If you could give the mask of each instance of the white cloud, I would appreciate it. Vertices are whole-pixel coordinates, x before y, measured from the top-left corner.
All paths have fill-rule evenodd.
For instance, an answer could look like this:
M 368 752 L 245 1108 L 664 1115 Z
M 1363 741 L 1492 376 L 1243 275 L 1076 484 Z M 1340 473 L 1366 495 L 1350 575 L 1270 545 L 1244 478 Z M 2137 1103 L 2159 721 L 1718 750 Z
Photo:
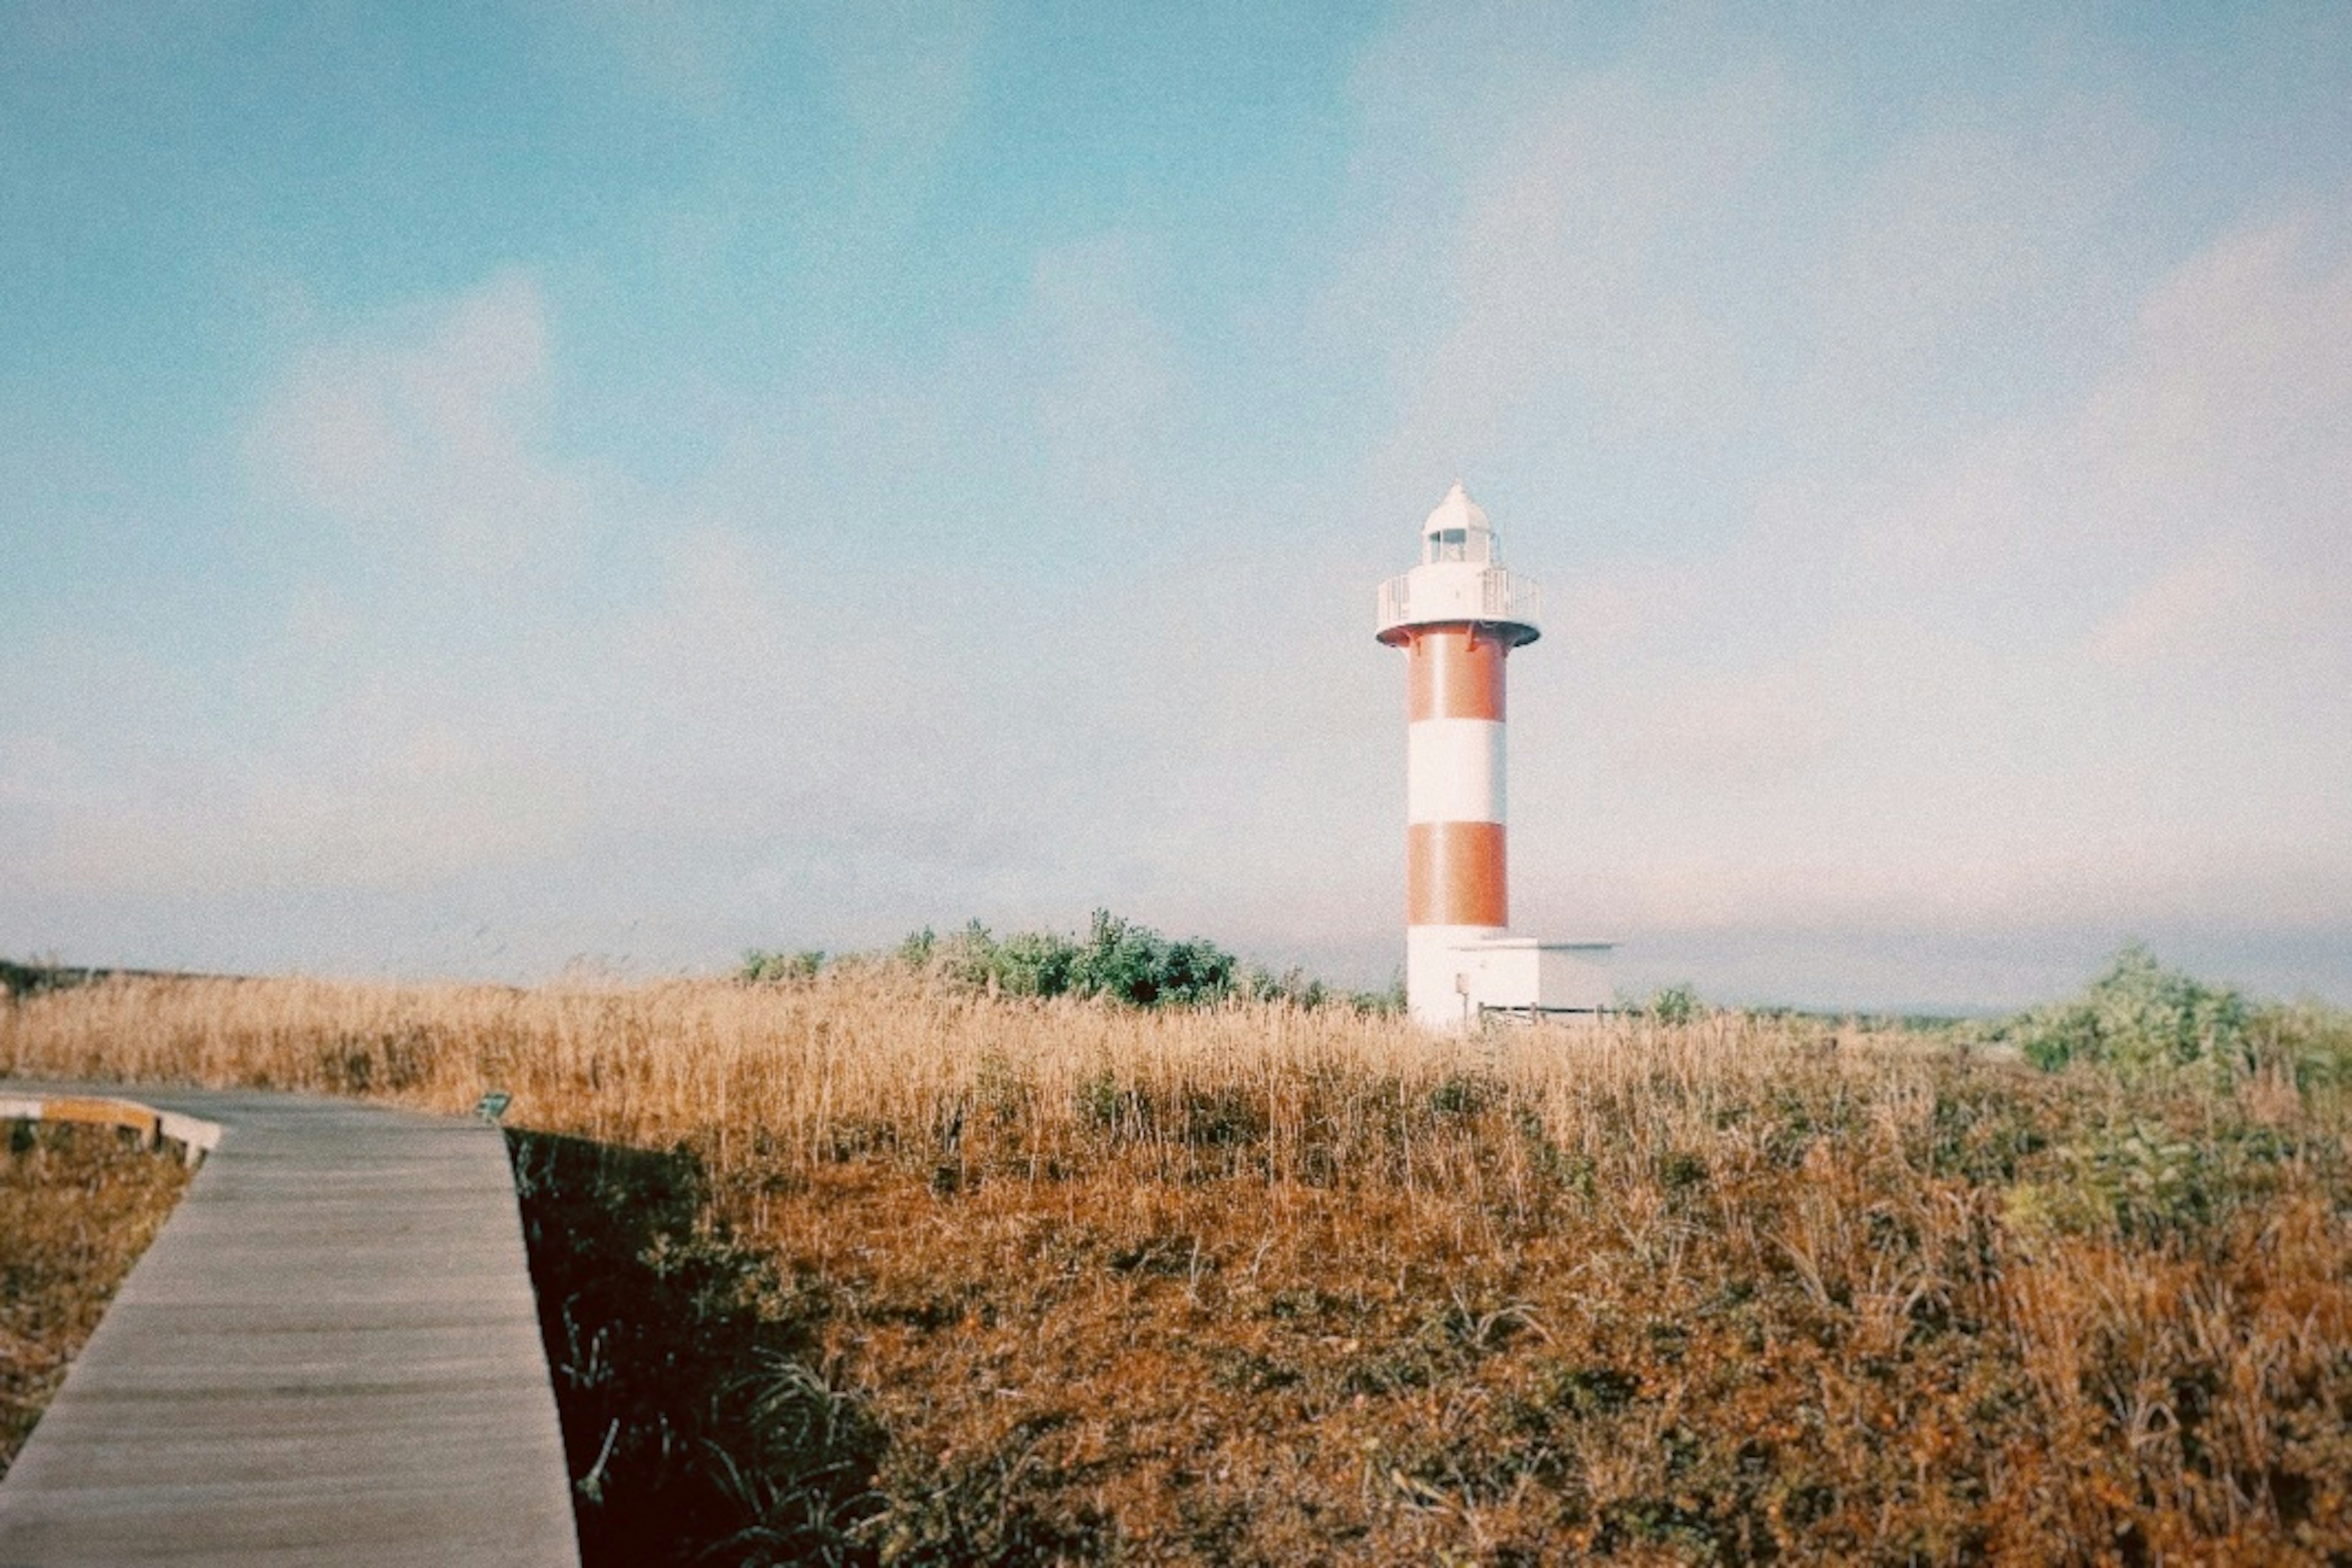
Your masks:
M 1637 70 L 1573 76 L 1485 152 L 1457 214 L 1442 208 L 1414 214 L 1402 265 L 1425 270 L 1443 289 L 1444 330 L 1424 345 L 1412 343 L 1393 368 L 1403 408 L 1391 448 L 1375 465 L 1383 479 L 1445 469 L 1548 428 L 1607 442 L 1694 435 L 1741 420 L 1756 393 L 1738 324 L 1691 282 L 1693 230 L 1713 223 L 1736 232 L 1754 226 L 1757 187 L 1769 185 L 1793 110 L 1790 85 L 1770 64 L 1717 75 L 1696 88 L 1667 85 Z
M 1117 890 L 1100 867 L 1137 853 L 1118 805 L 1153 791 L 1131 749 L 1173 757 L 1194 730 L 1153 740 L 1158 699 L 1131 700 L 1087 647 L 1118 609 L 1095 596 L 1073 605 L 1065 574 L 1032 573 L 1024 591 L 908 563 L 862 468 L 836 483 L 788 443 L 754 471 L 656 495 L 555 447 L 553 331 L 529 276 L 509 272 L 445 300 L 422 302 L 301 349 L 257 413 L 244 445 L 267 539 L 332 525 L 340 548 L 302 547 L 309 571 L 230 668 L 184 673 L 199 688 L 236 683 L 251 702 L 182 726 L 142 727 L 134 715 L 163 689 L 132 670 L 68 684 L 120 690 L 120 704 L 74 717 L 104 744 L 74 748 L 58 721 L 27 724 L 0 752 L 0 809 L 54 897 L 292 900 L 330 889 L 379 903 L 507 875 L 519 889 L 588 883 L 565 928 L 659 915 L 663 900 L 713 896 L 716 908 L 673 911 L 687 943 L 752 920 L 803 928 L 828 942 L 877 918 L 908 923 L 1006 905 L 1058 920 Z M 1043 548 L 1134 525 L 1168 396 L 1157 325 L 1137 302 L 1131 258 L 1116 239 L 1045 255 L 1020 335 L 1009 423 L 1042 430 Z M 897 422 L 920 451 L 940 389 L 908 385 L 858 416 Z M 501 949 L 524 963 L 566 937 L 532 931 Z M 608 575 L 593 581 L 573 557 L 593 540 Z M 1155 636 L 1180 644 L 1191 634 L 1181 608 Z
M 2244 548 L 2234 541 L 2219 541 L 2202 547 L 2133 592 L 2128 599 L 2091 634 L 2087 646 L 2091 656 L 2104 664 L 2126 668 L 2139 667 L 2214 647 L 2267 605 L 2280 608 L 2284 595 L 2263 593 L 2263 584 Z
M 1843 199 L 1821 199 L 1832 177 L 1816 171 L 1811 195 L 1822 205 L 1814 258 L 1794 268 L 1790 313 L 1803 325 L 1802 369 L 1786 401 L 1812 441 L 1884 463 L 1938 437 L 1977 428 L 2023 410 L 2041 412 L 2053 386 L 2065 386 L 2096 366 L 2128 294 L 2116 237 L 2151 161 L 2148 130 L 2114 102 L 2061 101 L 2023 117 L 1980 104 L 1931 117 L 1860 173 Z
M 260 413 L 247 442 L 248 461 L 262 489 L 344 527 L 371 548 L 425 559 L 449 571 L 492 574 L 514 570 L 531 552 L 560 544 L 580 529 L 588 501 L 579 479 L 539 455 L 532 434 L 545 400 L 548 350 L 544 301 L 530 274 L 509 270 L 451 302 L 413 310 L 391 326 L 370 328 L 311 346 Z

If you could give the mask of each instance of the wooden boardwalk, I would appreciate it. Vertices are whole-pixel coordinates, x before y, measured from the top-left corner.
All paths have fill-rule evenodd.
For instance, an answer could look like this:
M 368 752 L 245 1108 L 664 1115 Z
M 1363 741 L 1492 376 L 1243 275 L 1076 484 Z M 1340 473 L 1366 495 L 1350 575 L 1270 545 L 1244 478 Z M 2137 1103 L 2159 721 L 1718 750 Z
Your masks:
M 218 1125 L 221 1135 L 172 1218 L 131 1275 L 0 1488 L 0 1568 L 174 1563 L 284 1568 L 304 1565 L 578 1564 L 566 1466 L 502 1135 L 481 1123 L 277 1094 L 0 1083 L 0 1099 L 105 1095 Z

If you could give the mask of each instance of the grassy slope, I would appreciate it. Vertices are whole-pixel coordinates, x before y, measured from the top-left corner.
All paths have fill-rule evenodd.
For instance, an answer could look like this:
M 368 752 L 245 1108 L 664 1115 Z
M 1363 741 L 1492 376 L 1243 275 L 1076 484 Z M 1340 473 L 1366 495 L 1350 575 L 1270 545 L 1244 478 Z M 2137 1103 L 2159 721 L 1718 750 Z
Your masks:
M 457 1110 L 488 1086 L 510 1089 L 525 1211 L 593 1560 L 648 1563 L 728 1542 L 715 1560 L 1537 1560 L 1583 1548 L 1629 1560 L 2326 1560 L 2352 1545 L 2352 1123 L 2341 1096 L 2273 1070 L 2129 1081 L 2097 1069 L 2047 1076 L 1911 1037 L 1729 1018 L 1438 1044 L 1341 1009 L 1242 1008 L 1185 1016 L 961 997 L 880 970 L 779 986 L 398 990 L 294 982 L 121 982 L 25 999 L 0 1014 L 0 1069 L 323 1088 Z
M 19 1126 L 0 1155 L 0 1474 L 4 1476 L 103 1310 L 185 1189 L 188 1173 L 178 1160 L 128 1146 L 111 1128 Z

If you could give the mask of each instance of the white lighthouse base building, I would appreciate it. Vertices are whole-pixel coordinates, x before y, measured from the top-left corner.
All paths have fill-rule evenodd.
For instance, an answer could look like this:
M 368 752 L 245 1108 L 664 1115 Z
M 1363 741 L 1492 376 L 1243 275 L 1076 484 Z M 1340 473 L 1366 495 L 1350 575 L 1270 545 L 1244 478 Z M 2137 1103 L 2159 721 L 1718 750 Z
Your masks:
M 1408 931 L 1406 976 L 1409 1010 L 1418 1023 L 1433 1029 L 1451 1031 L 1475 1027 L 1486 1015 L 1496 1013 L 1536 1018 L 1550 1016 L 1598 1016 L 1610 1008 L 1613 996 L 1609 963 L 1615 944 L 1602 941 L 1549 941 L 1481 929 L 1423 926 Z

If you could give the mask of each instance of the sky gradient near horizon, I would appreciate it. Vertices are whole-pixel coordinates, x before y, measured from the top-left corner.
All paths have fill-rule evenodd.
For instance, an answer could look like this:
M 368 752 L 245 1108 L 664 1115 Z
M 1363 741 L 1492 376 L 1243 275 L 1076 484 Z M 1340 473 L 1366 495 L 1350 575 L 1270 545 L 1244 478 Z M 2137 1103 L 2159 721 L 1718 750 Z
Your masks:
M 0 16 L 0 954 L 152 966 L 536 979 L 580 958 L 640 973 L 726 965 L 742 947 L 858 949 L 924 924 L 1079 927 L 1095 906 L 1358 984 L 1385 984 L 1402 955 L 1402 662 L 1370 640 L 1373 587 L 1411 563 L 1419 518 L 1460 477 L 1547 597 L 1545 637 L 1512 660 L 1513 914 L 1530 935 L 1618 937 L 1627 989 L 1687 980 L 1711 998 L 1838 1005 L 2006 1005 L 2073 989 L 2128 936 L 2210 977 L 2352 1004 L 2352 7 L 2309 5 L 964 5 L 100 4 L 29 0 Z

